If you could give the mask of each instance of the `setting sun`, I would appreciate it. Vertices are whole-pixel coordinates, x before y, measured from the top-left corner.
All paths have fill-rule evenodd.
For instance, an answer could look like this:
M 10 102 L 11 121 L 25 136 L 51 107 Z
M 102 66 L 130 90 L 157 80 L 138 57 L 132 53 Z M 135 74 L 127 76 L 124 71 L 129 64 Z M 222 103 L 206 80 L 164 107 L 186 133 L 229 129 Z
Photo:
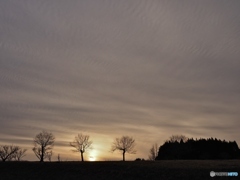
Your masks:
M 91 156 L 89 157 L 89 161 L 95 161 L 97 159 L 95 157 Z

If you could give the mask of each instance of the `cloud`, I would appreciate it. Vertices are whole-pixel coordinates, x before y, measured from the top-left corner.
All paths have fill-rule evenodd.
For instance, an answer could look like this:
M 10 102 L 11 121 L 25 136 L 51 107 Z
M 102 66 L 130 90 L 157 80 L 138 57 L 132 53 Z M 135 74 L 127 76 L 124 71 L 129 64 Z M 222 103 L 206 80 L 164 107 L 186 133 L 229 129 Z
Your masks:
M 195 137 L 204 136 L 213 136 L 240 141 L 238 136 L 240 96 L 239 72 L 240 24 L 239 1 L 226 1 L 191 1 L 175 2 L 163 1 L 94 1 L 57 1 L 45 2 L 33 0 L 24 2 L 0 1 L 0 51 L 1 55 L 0 64 L 0 129 L 2 136 L 0 143 L 13 142 L 21 142 L 26 145 L 35 134 L 42 130 L 47 130 L 54 133 L 59 137 L 57 150 L 67 154 L 64 148 L 64 143 L 69 141 L 79 132 L 86 132 L 105 139 L 96 141 L 105 145 L 114 137 L 127 134 L 133 135 L 139 142 L 139 154 L 147 157 L 148 149 L 144 144 L 148 143 L 150 148 L 151 143 L 155 141 L 160 143 L 173 134 L 177 133 Z M 24 138 L 19 141 L 13 137 Z

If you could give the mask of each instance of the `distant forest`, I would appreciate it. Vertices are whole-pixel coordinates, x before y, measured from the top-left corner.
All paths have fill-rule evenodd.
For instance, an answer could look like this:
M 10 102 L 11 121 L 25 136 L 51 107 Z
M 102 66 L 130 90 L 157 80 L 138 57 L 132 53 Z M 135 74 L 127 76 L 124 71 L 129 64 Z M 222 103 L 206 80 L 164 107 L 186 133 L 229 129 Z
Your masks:
M 166 141 L 159 149 L 158 154 L 155 160 L 167 160 L 182 159 L 191 160 L 195 159 L 197 160 L 212 159 L 210 160 L 219 159 L 239 159 L 240 157 L 240 150 L 237 145 L 236 141 L 230 141 L 228 142 L 224 140 L 220 140 L 211 138 L 205 139 L 198 139 L 194 140 L 193 138 L 185 140 L 181 139 L 180 141 Z

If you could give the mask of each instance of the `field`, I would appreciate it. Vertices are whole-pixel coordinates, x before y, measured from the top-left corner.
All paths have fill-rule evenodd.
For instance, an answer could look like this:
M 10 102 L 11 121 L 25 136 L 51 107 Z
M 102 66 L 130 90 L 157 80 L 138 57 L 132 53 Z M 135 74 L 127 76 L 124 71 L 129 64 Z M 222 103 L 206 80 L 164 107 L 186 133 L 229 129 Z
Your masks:
M 60 179 L 64 179 L 68 180 L 75 179 L 85 179 L 89 180 L 94 179 L 100 180 L 111 179 L 117 180 L 128 179 L 146 179 L 150 180 L 153 179 L 170 180 L 174 179 L 179 180 L 183 179 L 188 180 L 223 179 L 239 179 L 239 177 L 210 177 L 210 171 L 221 172 L 236 172 L 240 173 L 240 160 L 219 160 L 214 161 L 204 160 L 194 160 L 190 161 L 184 160 L 174 160 L 170 161 L 157 161 L 155 162 L 147 161 L 115 162 L 117 161 L 95 162 L 46 162 L 42 163 L 36 162 L 0 162 L 0 180 L 10 179 L 21 180 Z

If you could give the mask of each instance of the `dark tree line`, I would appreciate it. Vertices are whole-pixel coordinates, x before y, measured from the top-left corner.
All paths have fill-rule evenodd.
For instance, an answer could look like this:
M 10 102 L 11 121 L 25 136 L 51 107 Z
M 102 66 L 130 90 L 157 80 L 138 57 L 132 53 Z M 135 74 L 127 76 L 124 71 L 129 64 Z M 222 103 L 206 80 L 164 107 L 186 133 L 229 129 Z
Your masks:
M 236 142 L 237 141 L 228 141 L 217 139 L 210 138 L 206 139 L 196 139 L 190 138 L 190 139 L 183 135 L 172 135 L 163 145 L 158 148 L 158 144 L 154 143 L 149 151 L 149 160 L 164 160 L 183 159 L 187 160 L 196 159 L 196 160 L 201 159 L 201 160 L 208 159 L 240 159 L 240 150 Z M 54 145 L 55 139 L 54 134 L 44 131 L 37 134 L 33 140 L 34 146 L 32 149 L 37 158 L 42 162 L 46 159 L 50 161 L 53 154 L 52 150 Z M 125 153 L 134 154 L 136 153 L 135 146 L 135 139 L 131 137 L 127 136 L 123 136 L 119 138 L 116 138 L 112 144 L 111 151 L 113 152 L 117 150 L 122 153 L 123 161 L 125 161 Z M 26 154 L 27 149 L 20 148 L 19 146 L 9 145 L 0 146 L 0 159 L 3 161 L 9 161 L 13 160 L 20 161 Z M 84 161 L 83 154 L 88 151 L 92 149 L 92 142 L 89 135 L 79 134 L 75 138 L 73 142 L 70 142 L 70 146 L 74 148 L 73 152 L 79 152 L 81 156 L 81 160 Z M 60 155 L 58 154 L 57 158 L 60 162 Z M 138 158 L 135 160 L 144 160 L 139 158 Z
M 237 145 L 236 141 L 230 141 L 228 142 L 224 140 L 223 141 L 215 138 L 215 139 L 211 138 L 205 139 L 198 139 L 194 140 L 192 137 L 191 139 L 189 139 L 184 142 L 183 140 L 177 141 L 167 141 L 159 148 L 158 155 L 155 160 L 183 159 L 235 159 L 240 158 L 240 150 Z

